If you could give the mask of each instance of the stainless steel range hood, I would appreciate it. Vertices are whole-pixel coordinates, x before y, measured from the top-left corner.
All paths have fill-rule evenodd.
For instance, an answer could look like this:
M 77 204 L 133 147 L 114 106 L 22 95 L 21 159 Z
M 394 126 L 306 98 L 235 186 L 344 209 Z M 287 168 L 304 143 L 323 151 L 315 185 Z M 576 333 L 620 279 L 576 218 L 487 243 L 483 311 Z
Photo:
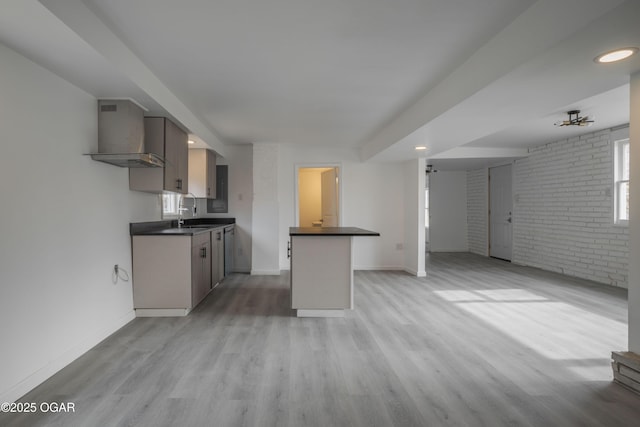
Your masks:
M 151 153 L 128 153 L 124 154 L 112 153 L 91 153 L 90 155 L 93 160 L 99 161 L 121 167 L 132 168 L 163 167 L 165 162 L 161 157 Z
M 145 152 L 144 141 L 144 110 L 131 100 L 98 100 L 98 153 L 89 154 L 93 160 L 104 162 L 117 166 L 130 168 L 151 167 L 164 167 L 164 160 L 161 153 Z

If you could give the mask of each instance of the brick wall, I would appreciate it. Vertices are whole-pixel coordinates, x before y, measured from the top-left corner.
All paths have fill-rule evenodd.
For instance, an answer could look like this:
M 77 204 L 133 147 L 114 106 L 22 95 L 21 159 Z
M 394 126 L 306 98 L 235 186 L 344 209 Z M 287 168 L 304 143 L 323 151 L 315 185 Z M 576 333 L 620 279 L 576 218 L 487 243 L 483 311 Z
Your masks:
M 488 255 L 488 219 L 487 215 L 488 209 L 488 170 L 485 168 L 467 172 L 467 204 L 468 244 L 470 252 L 482 255 Z
M 530 149 L 528 158 L 516 161 L 514 171 L 513 262 L 622 287 L 627 287 L 628 245 L 628 227 L 613 226 L 613 153 L 609 138 L 611 132 L 607 130 L 544 145 Z

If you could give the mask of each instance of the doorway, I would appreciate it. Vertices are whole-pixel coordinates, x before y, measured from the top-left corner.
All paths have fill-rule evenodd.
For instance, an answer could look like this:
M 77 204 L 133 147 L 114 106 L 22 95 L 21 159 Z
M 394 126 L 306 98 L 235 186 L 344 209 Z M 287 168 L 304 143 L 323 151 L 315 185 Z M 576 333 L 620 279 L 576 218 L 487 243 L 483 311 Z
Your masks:
M 512 183 L 512 168 L 510 164 L 502 166 L 489 168 L 489 237 L 489 256 L 509 261 L 511 261 L 512 256 L 512 218 L 513 206 Z
M 340 190 L 341 182 L 338 166 L 319 166 L 314 167 L 297 167 L 296 216 L 296 222 L 298 227 L 336 227 L 340 225 Z

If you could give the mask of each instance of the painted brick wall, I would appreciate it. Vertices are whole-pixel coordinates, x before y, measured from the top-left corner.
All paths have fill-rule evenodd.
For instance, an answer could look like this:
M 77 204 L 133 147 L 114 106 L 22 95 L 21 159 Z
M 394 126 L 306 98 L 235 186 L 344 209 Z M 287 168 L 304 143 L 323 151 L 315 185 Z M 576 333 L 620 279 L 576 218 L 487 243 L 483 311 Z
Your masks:
M 529 158 L 516 161 L 514 168 L 513 262 L 592 280 L 616 286 L 627 287 L 628 249 L 628 227 L 613 226 L 613 154 L 607 130 L 531 148 Z
M 488 170 L 485 168 L 475 170 L 467 171 L 467 204 L 468 244 L 470 252 L 482 255 L 488 255 L 488 219 L 487 215 L 488 209 Z

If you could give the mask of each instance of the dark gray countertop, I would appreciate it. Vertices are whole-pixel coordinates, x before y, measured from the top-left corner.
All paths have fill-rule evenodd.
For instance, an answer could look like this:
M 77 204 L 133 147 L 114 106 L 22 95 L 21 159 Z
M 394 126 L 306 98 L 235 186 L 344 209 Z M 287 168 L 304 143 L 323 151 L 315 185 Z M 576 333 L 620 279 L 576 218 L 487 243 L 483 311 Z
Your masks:
M 371 231 L 356 227 L 289 227 L 289 236 L 381 236 L 378 232 Z
M 196 218 L 198 219 L 186 220 L 183 228 L 177 228 L 177 220 L 171 220 L 136 223 L 130 223 L 130 235 L 162 235 L 185 236 L 190 236 L 204 232 L 208 232 L 214 229 L 224 227 L 235 224 L 235 218 Z

